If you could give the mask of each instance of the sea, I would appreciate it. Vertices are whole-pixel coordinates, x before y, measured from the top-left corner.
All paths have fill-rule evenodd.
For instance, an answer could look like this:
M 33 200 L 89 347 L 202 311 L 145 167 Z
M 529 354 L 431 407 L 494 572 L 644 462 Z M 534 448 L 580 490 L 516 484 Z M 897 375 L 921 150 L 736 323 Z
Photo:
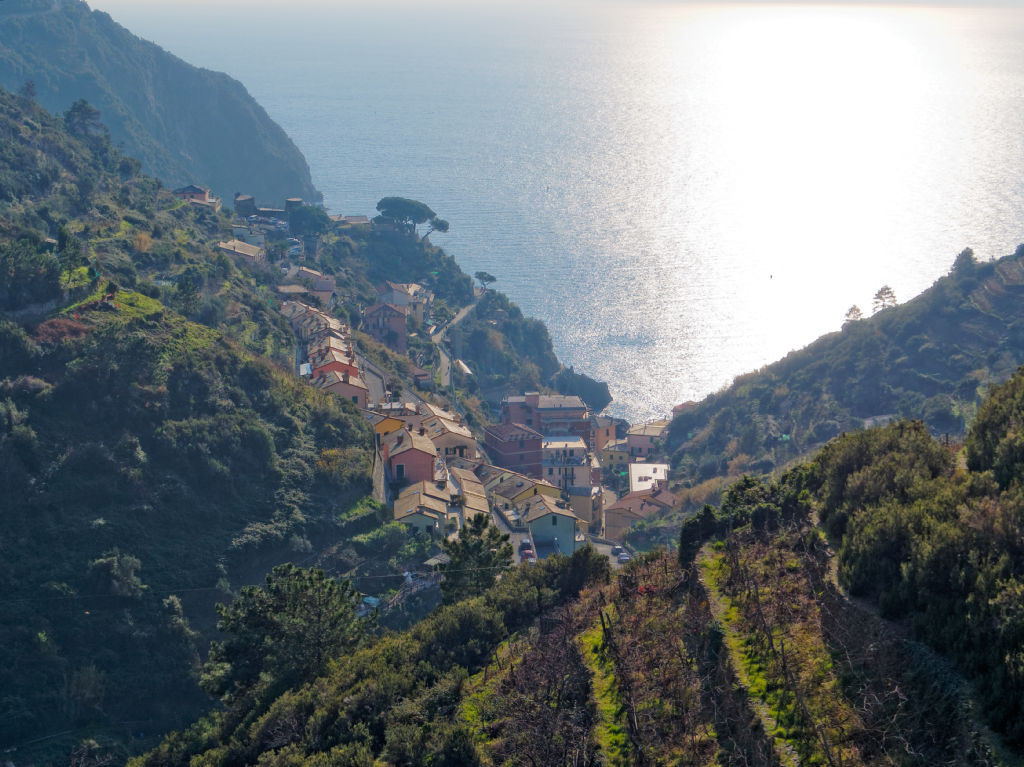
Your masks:
M 695 3 L 672 0 L 356 2 L 333 0 L 95 0 L 90 6 L 193 64 L 238 78 L 299 146 L 331 213 L 372 215 L 381 196 L 419 198 L 450 223 L 450 233 L 430 235 L 470 274 L 483 269 L 527 314 L 544 320 L 562 363 L 608 383 L 614 399 L 607 412 L 634 422 L 665 416 L 679 402 L 696 400 L 840 327 L 851 305 L 871 314 L 874 294 L 886 284 L 905 302 L 947 273 L 958 253 L 969 246 L 981 261 L 1012 253 L 1024 237 L 1024 11 L 1020 4 L 963 7 L 869 3 Z

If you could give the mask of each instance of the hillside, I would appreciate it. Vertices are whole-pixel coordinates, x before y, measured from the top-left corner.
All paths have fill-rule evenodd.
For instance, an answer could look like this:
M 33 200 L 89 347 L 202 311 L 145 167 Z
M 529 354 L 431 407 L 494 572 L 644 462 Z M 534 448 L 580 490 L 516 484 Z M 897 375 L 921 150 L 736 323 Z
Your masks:
M 993 262 L 977 263 L 969 249 L 960 254 L 950 272 L 913 300 L 855 321 L 772 364 L 736 379 L 731 386 L 697 403 L 688 403 L 672 422 L 665 444 L 678 479 L 698 491 L 691 493 L 691 511 L 726 481 L 746 473 L 767 474 L 812 451 L 842 432 L 898 418 L 921 419 L 933 434 L 959 438 L 972 420 L 987 386 L 1005 381 L 1024 360 L 1024 324 L 1019 309 L 1024 292 L 1024 247 L 1014 254 Z
M 209 187 L 229 204 L 236 191 L 255 195 L 257 199 L 278 205 L 287 195 L 319 200 L 304 158 L 284 131 L 272 121 L 241 84 L 226 75 L 190 65 L 153 44 L 136 37 L 101 11 L 91 11 L 82 0 L 7 0 L 0 5 L 0 86 L 16 92 L 28 81 L 33 81 L 38 102 L 52 112 L 62 113 L 81 98 L 100 111 L 115 144 L 122 145 L 126 153 L 141 160 L 145 173 L 158 177 L 171 188 L 194 183 Z
M 273 360 L 292 361 L 295 341 L 288 325 L 271 306 L 271 288 L 214 251 L 228 221 L 215 213 L 186 205 L 139 171 L 139 163 L 115 150 L 88 107 L 59 120 L 29 100 L 0 91 L 0 468 L 0 691 L 0 747 L 18 749 L 19 759 L 48 764 L 84 738 L 100 738 L 126 750 L 198 715 L 209 703 L 194 677 L 214 628 L 213 604 L 284 559 L 316 559 L 324 550 L 380 527 L 376 506 L 364 500 L 370 490 L 371 436 L 365 422 L 350 406 L 304 385 Z M 349 569 L 365 557 L 334 558 Z
M 409 632 L 377 639 L 341 654 L 325 673 L 311 675 L 271 701 L 227 699 L 226 708 L 167 738 L 160 747 L 131 763 L 137 767 L 184 765 L 643 765 L 1019 765 L 1024 751 L 1021 607 L 1023 462 L 1018 448 L 1024 371 L 986 400 L 967 441 L 966 464 L 918 423 L 906 421 L 845 435 L 771 484 L 749 477 L 729 489 L 720 508 L 706 507 L 682 527 L 677 555 L 653 551 L 609 575 L 605 559 L 585 550 L 511 570 L 483 595 L 441 608 Z
M 369 499 L 372 434 L 350 404 L 321 394 L 293 376 L 296 339 L 277 308 L 280 268 L 236 262 L 218 250 L 215 243 L 231 236 L 231 216 L 180 201 L 113 146 L 96 110 L 83 103 L 56 118 L 32 100 L 0 90 L 0 496 L 0 590 L 0 747 L 14 764 L 120 762 L 158 743 L 167 731 L 197 719 L 230 678 L 210 640 L 224 642 L 214 603 L 231 603 L 282 561 L 315 566 L 352 579 L 362 592 L 388 598 L 438 547 L 434 541 L 417 539 Z M 387 278 L 421 282 L 439 295 L 438 316 L 449 316 L 472 299 L 472 284 L 451 257 L 422 238 L 362 226 L 320 235 L 314 264 L 337 278 L 340 315 L 358 321 L 359 309 L 377 296 L 374 286 Z M 380 623 L 404 628 L 439 598 L 436 588 L 397 605 Z M 362 337 L 360 350 L 398 380 L 408 379 L 410 361 Z M 300 650 L 275 659 L 274 668 L 290 671 L 261 692 L 267 703 L 313 666 L 286 659 L 308 655 Z M 267 240 L 268 251 L 284 255 L 287 235 L 276 231 Z M 324 588 L 351 611 L 352 590 L 333 591 L 328 580 Z M 290 619 L 277 615 L 284 636 L 295 636 Z M 506 331 L 514 334 L 523 320 L 515 309 Z M 378 638 L 369 626 L 356 647 Z M 542 598 L 531 611 L 549 605 L 546 586 Z M 414 349 L 427 354 L 433 345 L 421 341 Z M 556 572 L 538 568 L 534 580 Z

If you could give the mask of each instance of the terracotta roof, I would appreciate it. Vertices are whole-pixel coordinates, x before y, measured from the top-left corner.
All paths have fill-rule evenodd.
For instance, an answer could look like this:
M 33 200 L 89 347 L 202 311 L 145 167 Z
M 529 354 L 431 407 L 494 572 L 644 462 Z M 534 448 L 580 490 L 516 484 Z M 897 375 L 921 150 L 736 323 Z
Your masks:
M 657 490 L 647 489 L 628 493 L 606 508 L 605 511 L 626 511 L 641 518 L 645 518 L 654 512 L 669 508 L 675 504 L 675 496 L 668 491 L 663 489 Z
M 640 424 L 630 427 L 627 434 L 637 436 L 650 436 L 658 439 L 664 432 L 668 425 L 669 421 L 654 421 L 648 423 Z
M 447 516 L 449 502 L 451 497 L 449 491 L 439 489 L 435 483 L 429 482 L 418 482 L 402 491 L 394 503 L 394 518 L 397 520 L 421 510 L 425 510 L 433 512 L 443 519 Z
M 469 439 L 473 439 L 472 433 L 466 426 L 438 416 L 432 416 L 425 418 L 422 422 L 422 426 L 427 429 L 429 437 L 434 438 L 442 436 L 447 433 L 454 434 Z
M 530 523 L 538 519 L 552 514 L 569 517 L 578 520 L 579 518 L 570 510 L 559 507 L 552 501 L 545 496 L 538 496 L 538 500 L 531 501 L 529 510 L 526 515 L 524 521 Z
M 364 381 L 358 376 L 351 376 L 346 373 L 340 373 L 337 371 L 329 370 L 324 372 L 311 382 L 319 388 L 325 388 L 340 383 L 344 383 L 359 389 L 368 390 L 368 388 Z
M 408 308 L 396 306 L 388 303 L 382 304 L 374 304 L 364 310 L 364 316 L 370 316 L 381 312 L 385 310 L 404 315 L 408 315 Z
M 418 431 L 398 430 L 389 434 L 384 438 L 388 445 L 388 456 L 395 456 L 411 449 L 415 449 L 436 457 L 436 449 L 431 440 L 426 435 L 420 435 Z
M 450 421 L 459 421 L 458 415 L 433 404 L 423 401 L 418 405 L 418 411 L 426 416 L 438 416 L 446 419 Z
M 558 489 L 553 485 L 543 480 L 538 480 L 530 478 L 520 474 L 515 474 L 491 488 L 491 493 L 510 499 L 514 498 L 523 493 L 539 487 L 546 486 L 553 489 Z
M 486 427 L 485 432 L 492 435 L 499 441 L 505 442 L 523 439 L 538 439 L 542 438 L 541 433 L 526 425 L 514 423 L 503 423 L 490 425 Z
M 254 259 L 258 259 L 262 257 L 264 252 L 263 249 L 257 246 L 248 244 L 239 240 L 231 240 L 218 243 L 218 247 L 222 250 L 229 253 L 241 255 Z

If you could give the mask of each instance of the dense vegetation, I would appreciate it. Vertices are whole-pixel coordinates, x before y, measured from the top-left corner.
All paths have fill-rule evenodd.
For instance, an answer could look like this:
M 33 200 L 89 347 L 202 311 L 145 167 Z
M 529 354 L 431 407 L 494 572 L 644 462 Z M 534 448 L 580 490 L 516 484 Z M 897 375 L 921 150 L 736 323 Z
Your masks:
M 269 300 L 270 272 L 258 280 L 212 249 L 226 228 L 226 218 L 183 205 L 114 149 L 94 109 L 82 101 L 56 119 L 29 99 L 0 92 L 0 308 L 25 324 L 0 319 L 0 592 L 0 743 L 7 747 L 37 740 L 36 754 L 65 754 L 84 732 L 126 743 L 144 733 L 150 738 L 195 716 L 209 704 L 195 677 L 214 622 L 213 603 L 283 559 L 316 557 L 321 549 L 380 525 L 376 508 L 360 501 L 370 489 L 370 430 L 352 408 L 305 386 L 259 354 L 291 361 L 295 338 Z
M 1024 566 L 1021 453 L 1017 450 L 1018 426 L 1024 414 L 1024 370 L 1005 385 L 992 389 L 966 439 L 966 466 L 958 461 L 955 450 L 936 440 L 920 422 L 898 422 L 886 427 L 849 433 L 829 443 L 811 463 L 800 465 L 769 485 L 749 477 L 729 488 L 720 510 L 708 507 L 684 524 L 679 555 L 687 562 L 706 539 L 726 536 L 728 557 L 718 559 L 720 577 L 734 586 L 738 578 L 745 582 L 742 603 L 756 613 L 748 621 L 762 620 L 766 599 L 772 600 L 770 610 L 791 620 L 797 605 L 811 595 L 817 610 L 829 609 L 837 639 L 830 644 L 833 654 L 839 641 L 871 641 L 848 615 L 854 609 L 829 586 L 828 559 L 810 523 L 813 511 L 836 549 L 837 581 L 854 596 L 870 600 L 883 618 L 899 621 L 973 681 L 982 716 L 1019 753 L 1024 747 L 1024 634 L 1022 620 Z M 877 660 L 861 657 L 856 674 L 874 674 L 876 667 L 893 665 L 885 651 Z M 773 630 L 764 629 L 759 652 L 778 660 Z M 941 664 L 922 667 L 918 681 L 942 677 Z M 932 703 L 951 706 L 961 695 L 954 689 Z M 762 589 L 759 606 L 750 607 L 751 579 Z M 798 578 L 810 578 L 800 598 Z M 886 705 L 903 707 L 888 695 Z
M 248 356 L 214 332 L 189 323 L 142 294 L 117 292 L 112 299 L 78 307 L 75 316 L 46 320 L 30 335 L 9 322 L 0 327 L 0 461 L 3 498 L 16 500 L 4 513 L 0 586 L 6 598 L 0 609 L 0 741 L 12 743 L 82 725 L 133 723 L 129 732 L 160 730 L 202 704 L 191 675 L 202 647 L 185 618 L 190 615 L 208 630 L 210 603 L 233 584 L 245 583 L 261 561 L 301 556 L 343 536 L 342 516 L 369 490 L 368 430 L 359 416 L 333 399 L 312 390 L 262 360 Z
M 423 765 L 479 765 L 473 729 L 460 708 L 468 688 L 467 677 L 481 671 L 511 633 L 527 629 L 538 616 L 547 614 L 576 596 L 587 584 L 608 579 L 607 559 L 586 548 L 569 557 L 555 556 L 533 567 L 523 566 L 509 572 L 484 594 L 439 609 L 411 630 L 375 639 L 364 637 L 365 648 L 339 655 L 330 663 L 326 673 L 274 698 L 247 695 L 241 705 L 228 704 L 181 733 L 168 737 L 160 747 L 132 763 L 136 765 L 316 764 L 373 765 L 376 758 L 391 764 Z
M 745 473 L 767 475 L 812 452 L 840 433 L 901 418 L 920 419 L 934 435 L 958 438 L 972 420 L 987 386 L 1005 381 L 1024 360 L 1024 330 L 1018 309 L 1024 290 L 1024 247 L 996 262 L 977 263 L 969 249 L 958 255 L 948 276 L 940 278 L 925 292 L 903 305 L 880 308 L 873 317 L 848 320 L 840 332 L 829 334 L 763 369 L 738 377 L 730 387 L 697 403 L 691 403 L 672 421 L 666 442 L 675 475 L 685 487 L 680 496 L 687 511 L 696 511 L 705 500 L 713 501 L 725 483 Z
M 384 510 L 365 498 L 370 488 L 370 430 L 348 405 L 314 391 L 272 362 L 293 362 L 295 337 L 273 305 L 278 270 L 240 265 L 213 247 L 228 234 L 229 217 L 183 204 L 114 147 L 96 109 L 82 100 L 55 118 L 29 98 L 0 91 L 0 308 L 10 319 L 0 320 L 0 491 L 4 495 L 0 579 L 0 746 L 17 748 L 19 762 L 123 760 L 209 707 L 212 693 L 229 710 L 258 716 L 261 704 L 325 671 L 331 658 L 375 641 L 372 629 L 355 619 L 352 588 L 297 569 L 275 569 L 263 590 L 244 589 L 282 560 L 316 564 L 349 577 L 361 591 L 387 596 L 404 583 L 401 574 L 439 550 L 395 523 L 382 525 Z M 471 282 L 450 257 L 413 232 L 355 227 L 327 233 L 309 215 L 317 266 L 336 276 L 344 312 L 358 323 L 358 307 L 375 298 L 374 285 L 386 279 L 421 282 L 439 294 L 441 315 L 472 300 Z M 398 628 L 423 615 L 441 598 L 435 587 L 388 605 L 381 624 Z M 472 596 L 498 572 L 489 567 L 483 580 L 451 572 L 446 593 Z M 399 378 L 408 372 L 408 361 L 365 341 L 363 350 Z M 309 625 L 300 618 L 311 603 L 333 605 L 333 620 Z M 531 592 L 529 610 L 547 610 L 553 593 L 539 587 Z M 478 551 L 484 559 L 506 553 L 507 543 Z M 480 562 L 454 546 L 453 561 Z M 531 577 L 538 583 L 555 572 L 541 567 Z M 235 593 L 232 607 L 213 610 Z
M 91 11 L 81 0 L 7 0 L 0 5 L 0 85 L 14 91 L 31 81 L 36 99 L 49 110 L 60 113 L 82 98 L 100 110 L 115 142 L 142 162 L 144 170 L 172 188 L 191 183 L 208 186 L 228 204 L 237 190 L 278 206 L 287 195 L 319 200 L 304 158 L 284 131 L 272 121 L 241 84 L 227 75 L 191 66 L 153 44 L 136 37 L 101 11 Z
M 459 326 L 454 345 L 476 376 L 470 389 L 493 401 L 498 401 L 507 393 L 547 389 L 581 396 L 596 413 L 602 410 L 612 401 L 607 384 L 562 367 L 555 355 L 547 328 L 541 321 L 528 317 L 502 293 L 487 289 L 474 309 Z

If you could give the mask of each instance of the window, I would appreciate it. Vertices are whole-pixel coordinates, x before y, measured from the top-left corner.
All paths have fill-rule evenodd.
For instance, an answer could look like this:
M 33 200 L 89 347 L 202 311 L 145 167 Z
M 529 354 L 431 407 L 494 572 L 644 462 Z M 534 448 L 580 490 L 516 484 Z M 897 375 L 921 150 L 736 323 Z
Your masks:
M 549 472 L 549 476 L 553 475 L 554 472 L 553 467 L 549 467 L 548 474 Z
M 519 447 L 520 449 L 524 449 L 525 440 L 521 439 L 519 441 Z
M 552 515 L 552 524 L 553 526 L 557 526 L 557 517 L 556 515 Z
M 395 475 L 398 480 L 404 479 L 405 475 L 405 468 L 404 464 L 397 464 L 395 467 Z

